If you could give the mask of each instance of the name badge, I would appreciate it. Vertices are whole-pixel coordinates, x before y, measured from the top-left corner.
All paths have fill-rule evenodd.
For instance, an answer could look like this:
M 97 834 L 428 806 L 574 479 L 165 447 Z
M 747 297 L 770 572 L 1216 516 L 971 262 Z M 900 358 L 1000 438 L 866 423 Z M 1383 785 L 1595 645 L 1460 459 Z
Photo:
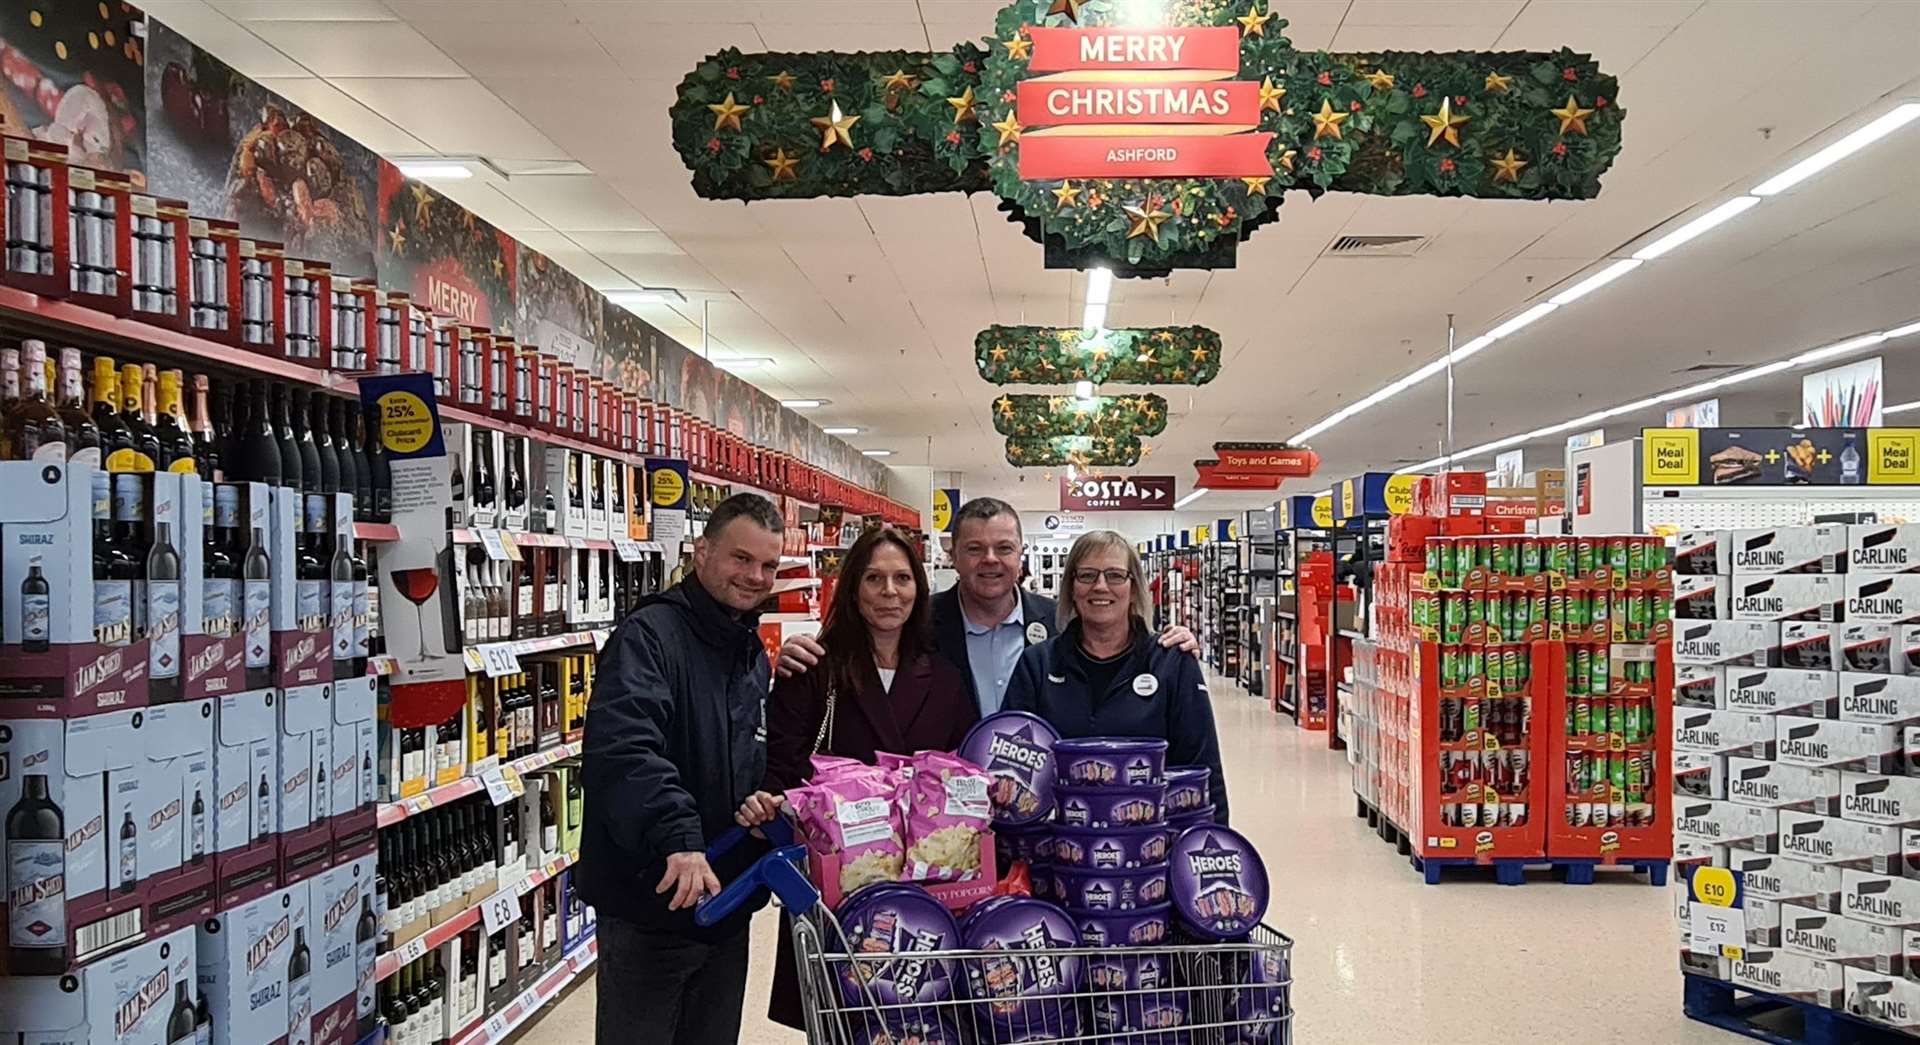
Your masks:
M 1150 673 L 1142 673 L 1135 677 L 1132 684 L 1133 692 L 1142 697 L 1149 697 L 1157 693 L 1159 683 L 1156 677 Z
M 1028 644 L 1036 644 L 1044 642 L 1049 638 L 1045 623 L 1035 621 L 1028 624 L 1025 630 L 1025 634 Z

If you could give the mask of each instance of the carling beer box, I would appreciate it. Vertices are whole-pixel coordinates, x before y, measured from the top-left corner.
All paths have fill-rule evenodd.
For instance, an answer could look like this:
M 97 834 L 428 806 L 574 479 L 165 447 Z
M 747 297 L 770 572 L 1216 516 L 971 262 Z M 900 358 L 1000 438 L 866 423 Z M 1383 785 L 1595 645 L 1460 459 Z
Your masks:
M 1832 523 L 1804 526 L 1731 530 L 1729 534 L 1731 571 L 1737 576 L 1748 575 L 1815 573 L 1844 573 L 1847 556 L 1847 528 L 1844 524 Z

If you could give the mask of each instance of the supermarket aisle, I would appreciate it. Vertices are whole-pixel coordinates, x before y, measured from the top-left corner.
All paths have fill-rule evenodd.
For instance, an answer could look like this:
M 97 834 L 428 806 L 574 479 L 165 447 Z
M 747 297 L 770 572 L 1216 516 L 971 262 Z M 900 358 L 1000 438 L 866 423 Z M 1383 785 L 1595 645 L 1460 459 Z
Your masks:
M 1274 897 L 1267 921 L 1295 939 L 1296 1042 L 1419 1045 L 1462 1042 L 1515 1043 L 1538 1041 L 1543 1027 L 1577 1034 L 1583 1043 L 1725 1043 L 1730 1036 L 1680 1016 L 1680 987 L 1670 895 L 1641 881 L 1606 875 L 1593 887 L 1569 887 L 1548 881 L 1543 872 L 1516 889 L 1464 878 L 1429 888 L 1354 815 L 1347 765 L 1340 754 L 1326 751 L 1324 734 L 1302 732 L 1233 685 L 1217 680 L 1215 706 L 1238 824 L 1258 845 L 1270 869 Z M 592 1039 L 593 983 L 571 995 L 524 1039 L 530 1045 L 575 1045 Z M 769 913 L 757 921 L 751 998 L 765 998 L 776 921 Z M 749 1043 L 797 1042 L 802 1036 L 764 1022 L 752 1000 L 742 1039 Z

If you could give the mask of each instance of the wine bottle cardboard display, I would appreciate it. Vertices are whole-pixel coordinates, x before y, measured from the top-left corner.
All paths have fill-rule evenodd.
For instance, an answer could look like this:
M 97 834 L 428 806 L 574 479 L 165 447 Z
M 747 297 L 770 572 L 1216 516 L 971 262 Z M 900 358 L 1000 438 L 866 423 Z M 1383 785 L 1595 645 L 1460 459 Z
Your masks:
M 271 547 L 269 551 L 272 575 L 272 620 L 276 685 L 284 689 L 331 681 L 331 632 L 324 628 L 324 611 L 319 621 L 304 620 L 299 612 L 296 574 L 297 540 L 304 522 L 305 499 L 299 490 L 273 486 L 269 500 Z
M 260 897 L 280 886 L 278 862 L 279 744 L 279 690 L 263 689 L 218 697 L 215 718 L 214 789 L 217 796 L 214 832 L 216 887 L 221 907 L 231 907 Z
M 305 943 L 312 964 L 314 941 L 309 928 L 309 886 L 303 881 L 247 903 L 220 912 L 200 924 L 196 939 L 197 982 L 208 995 L 213 1045 L 254 1045 L 311 1041 L 311 972 L 302 978 L 293 962 L 297 943 Z M 295 1018 L 304 1006 L 306 1018 Z
M 370 675 L 334 682 L 330 752 L 332 767 L 330 771 L 331 798 L 329 803 L 334 859 L 339 861 L 373 853 L 377 843 L 377 798 L 374 766 L 378 758 L 375 724 L 378 680 Z
M 357 1004 L 361 982 L 371 983 L 372 970 L 370 961 L 363 967 L 362 953 L 377 933 L 370 924 L 372 916 L 370 891 L 375 869 L 373 856 L 340 863 L 312 878 L 310 886 L 311 925 L 307 935 L 313 950 L 313 1045 L 351 1045 L 356 1041 Z
M 190 1040 L 198 991 L 196 980 L 196 933 L 191 927 L 157 937 L 122 952 L 94 961 L 71 977 L 0 977 L 0 1036 L 10 1040 L 67 1045 L 175 1045 L 182 1030 Z
M 320 783 L 331 763 L 332 717 L 332 683 L 314 684 L 283 689 L 279 720 L 279 862 L 282 883 L 291 884 L 311 876 L 326 866 L 331 850 L 332 789 Z
M 215 700 L 203 700 L 150 707 L 145 711 L 136 770 L 140 778 L 135 818 L 139 831 L 138 863 L 147 907 L 147 931 L 162 933 L 191 926 L 214 911 L 216 896 L 213 827 L 216 811 L 214 772 Z

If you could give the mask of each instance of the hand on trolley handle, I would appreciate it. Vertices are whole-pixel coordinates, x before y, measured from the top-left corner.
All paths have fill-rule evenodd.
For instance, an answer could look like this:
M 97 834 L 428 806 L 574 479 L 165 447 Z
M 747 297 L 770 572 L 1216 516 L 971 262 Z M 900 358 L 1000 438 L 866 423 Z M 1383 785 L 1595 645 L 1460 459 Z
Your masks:
M 821 895 L 806 878 L 806 846 L 796 843 L 791 822 L 778 812 L 778 800 L 761 792 L 748 800 L 748 807 L 758 798 L 773 802 L 771 818 L 760 822 L 757 827 L 737 826 L 722 834 L 704 854 L 703 863 L 716 860 L 755 833 L 765 838 L 773 847 L 742 874 L 722 888 L 715 883 L 716 895 L 701 895 L 695 903 L 695 924 L 708 927 L 730 916 L 762 889 L 768 889 L 792 912 L 810 911 L 819 901 Z M 747 817 L 747 807 L 743 807 L 741 817 Z

